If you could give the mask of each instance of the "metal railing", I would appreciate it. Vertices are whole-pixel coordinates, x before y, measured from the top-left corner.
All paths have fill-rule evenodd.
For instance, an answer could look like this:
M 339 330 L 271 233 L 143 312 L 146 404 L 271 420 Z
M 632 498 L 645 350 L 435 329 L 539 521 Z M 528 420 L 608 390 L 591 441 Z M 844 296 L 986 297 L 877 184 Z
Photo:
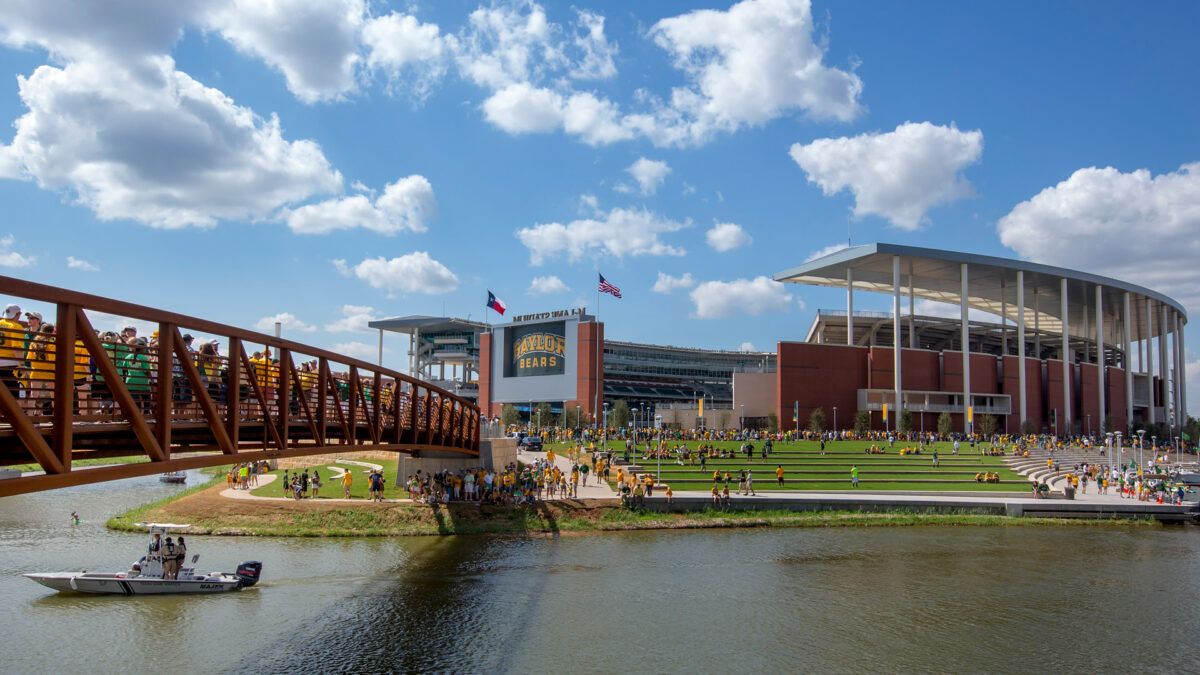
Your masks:
M 201 319 L 7 277 L 0 277 L 0 295 L 25 309 L 47 307 L 44 320 L 32 311 L 0 320 L 0 465 L 36 462 L 46 475 L 0 480 L 0 496 L 158 472 L 352 449 L 357 446 L 406 451 L 433 449 L 478 454 L 480 409 L 468 400 L 411 376 L 315 347 Z M 148 463 L 72 471 L 72 460 L 146 455 Z M 153 333 L 139 336 L 138 326 Z

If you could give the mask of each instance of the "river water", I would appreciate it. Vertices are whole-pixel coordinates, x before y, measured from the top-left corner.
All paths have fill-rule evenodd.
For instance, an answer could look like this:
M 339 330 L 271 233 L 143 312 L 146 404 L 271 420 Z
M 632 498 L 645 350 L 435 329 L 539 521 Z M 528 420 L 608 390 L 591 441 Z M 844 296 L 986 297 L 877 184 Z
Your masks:
M 142 551 L 144 537 L 104 530 L 107 516 L 177 490 L 152 477 L 0 499 L 0 671 L 17 673 L 310 672 L 448 671 L 459 672 L 704 672 L 762 670 L 785 672 L 937 671 L 1200 672 L 1200 530 L 1186 529 L 1073 527 L 713 530 L 546 537 L 323 540 L 189 537 L 189 552 L 200 553 L 203 570 L 229 570 L 246 558 L 264 561 L 263 581 L 255 589 L 219 596 L 126 598 L 58 595 L 18 575 L 25 571 L 122 569 Z M 84 519 L 78 527 L 68 524 L 72 509 Z

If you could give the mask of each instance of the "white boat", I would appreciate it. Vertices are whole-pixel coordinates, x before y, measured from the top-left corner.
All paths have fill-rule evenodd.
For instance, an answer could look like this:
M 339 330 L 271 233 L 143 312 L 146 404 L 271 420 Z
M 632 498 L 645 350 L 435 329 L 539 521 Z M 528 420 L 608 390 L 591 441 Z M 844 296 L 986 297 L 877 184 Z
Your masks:
M 169 483 L 181 484 L 186 482 L 187 478 L 186 472 L 180 471 L 162 473 L 159 478 L 160 482 Z
M 194 569 L 200 555 L 195 554 L 181 565 L 176 578 L 164 578 L 162 555 L 152 550 L 123 572 L 71 572 L 29 573 L 24 576 L 56 591 L 101 594 L 132 595 L 198 593 L 217 593 L 238 590 L 256 585 L 261 573 L 262 563 L 255 561 L 242 562 L 234 573 L 215 572 L 199 573 Z M 171 530 L 189 527 L 181 524 L 139 523 L 138 526 L 146 527 L 149 533 L 150 548 L 153 549 L 156 535 L 162 540 Z

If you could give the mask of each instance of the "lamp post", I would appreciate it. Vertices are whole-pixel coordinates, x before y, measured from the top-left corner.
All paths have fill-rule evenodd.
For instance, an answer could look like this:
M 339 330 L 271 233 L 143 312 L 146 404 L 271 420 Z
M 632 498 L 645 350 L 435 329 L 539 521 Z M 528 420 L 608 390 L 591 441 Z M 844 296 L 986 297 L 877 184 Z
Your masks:
M 838 437 L 837 413 L 838 409 L 837 406 L 833 406 L 832 411 L 833 409 L 834 422 L 833 426 L 834 436 L 835 441 Z
M 744 405 L 740 405 L 740 429 L 744 435 L 745 429 L 745 422 Z
M 1089 412 L 1087 415 L 1086 413 L 1087 425 L 1087 434 L 1090 438 L 1091 434 L 1091 425 L 1090 423 L 1091 415 Z
M 1118 466 L 1121 466 L 1122 448 L 1123 442 L 1122 438 L 1123 436 L 1122 432 L 1119 431 L 1115 432 L 1117 448 L 1117 452 Z
M 1142 449 L 1144 445 L 1144 441 L 1145 429 L 1139 429 L 1137 433 L 1139 437 L 1138 446 L 1138 466 L 1140 470 L 1142 459 Z
M 603 405 L 603 431 L 601 436 L 602 442 L 602 449 L 607 449 L 607 430 L 608 432 L 607 420 L 609 408 L 609 402 L 605 401 Z

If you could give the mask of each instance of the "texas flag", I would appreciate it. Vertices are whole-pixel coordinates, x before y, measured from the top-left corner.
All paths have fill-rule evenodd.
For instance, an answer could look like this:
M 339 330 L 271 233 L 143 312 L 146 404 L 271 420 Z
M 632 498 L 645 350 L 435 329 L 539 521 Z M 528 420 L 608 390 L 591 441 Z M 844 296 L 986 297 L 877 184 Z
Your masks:
M 489 290 L 488 293 L 487 307 L 495 311 L 500 315 L 504 315 L 507 306 L 500 300 Z

